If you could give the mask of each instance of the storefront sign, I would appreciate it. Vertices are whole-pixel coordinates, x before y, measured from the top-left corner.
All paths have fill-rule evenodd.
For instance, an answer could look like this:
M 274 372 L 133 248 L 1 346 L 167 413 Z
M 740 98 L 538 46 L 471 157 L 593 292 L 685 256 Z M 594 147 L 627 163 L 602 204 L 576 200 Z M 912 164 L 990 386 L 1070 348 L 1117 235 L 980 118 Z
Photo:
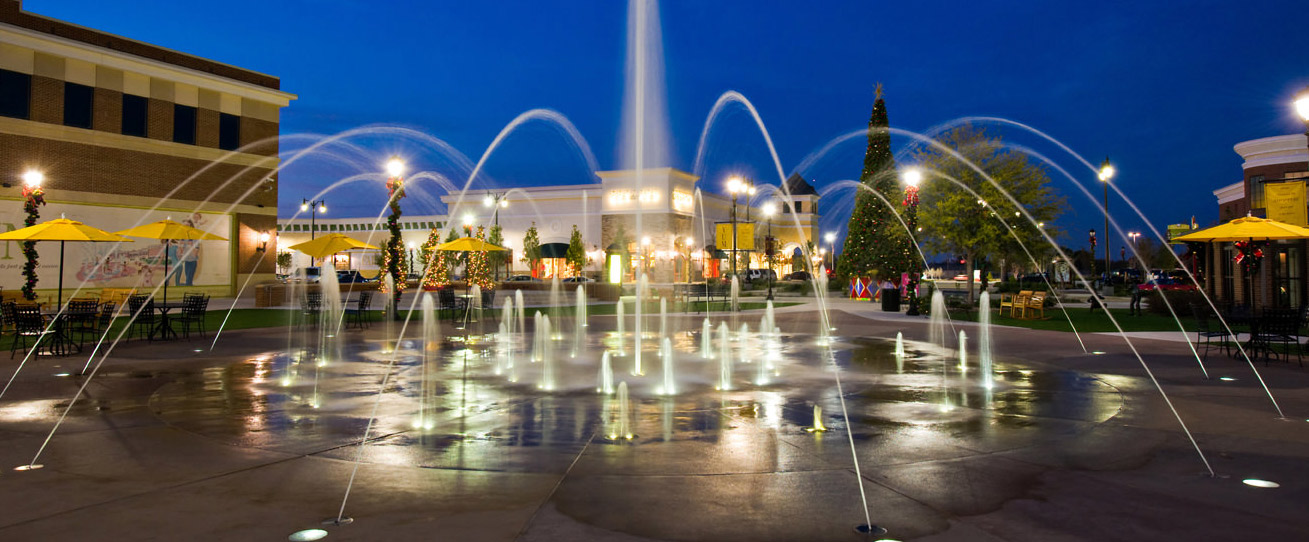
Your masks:
M 1305 181 L 1289 181 L 1287 182 L 1269 183 L 1265 184 L 1266 217 L 1270 219 L 1299 226 L 1309 225 L 1309 219 L 1306 206 Z

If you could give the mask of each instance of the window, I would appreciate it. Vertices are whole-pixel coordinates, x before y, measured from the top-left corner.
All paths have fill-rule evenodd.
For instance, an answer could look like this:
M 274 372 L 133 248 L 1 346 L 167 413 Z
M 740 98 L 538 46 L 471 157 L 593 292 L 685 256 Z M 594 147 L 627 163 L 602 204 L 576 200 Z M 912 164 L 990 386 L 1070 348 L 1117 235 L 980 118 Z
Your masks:
M 148 101 L 146 97 L 124 94 L 122 104 L 121 134 L 142 137 L 147 137 Z
M 174 142 L 194 145 L 196 141 L 197 111 L 195 107 L 187 106 L 178 104 L 174 104 L 173 137 Z
M 219 148 L 225 150 L 237 150 L 240 146 L 240 133 L 241 117 L 225 113 L 220 113 L 219 124 Z
M 31 75 L 23 73 L 0 69 L 0 116 L 24 119 L 30 119 Z
M 90 129 L 92 125 L 92 105 L 94 92 L 92 87 L 75 83 L 65 82 L 63 106 L 63 124 L 67 126 Z
M 1233 263 L 1233 259 L 1235 255 L 1234 248 L 1230 243 L 1225 243 L 1219 256 L 1221 258 L 1220 265 L 1220 270 L 1224 297 L 1230 302 L 1234 304 L 1243 304 L 1243 300 L 1235 298 L 1235 267 Z
M 1284 308 L 1296 308 L 1300 306 L 1302 297 L 1301 288 L 1302 281 L 1301 274 L 1302 265 L 1300 248 L 1295 246 L 1275 246 L 1277 258 L 1276 262 L 1278 306 Z
M 1250 192 L 1250 196 L 1249 200 L 1251 209 L 1265 208 L 1264 187 L 1264 175 L 1252 175 L 1249 180 Z

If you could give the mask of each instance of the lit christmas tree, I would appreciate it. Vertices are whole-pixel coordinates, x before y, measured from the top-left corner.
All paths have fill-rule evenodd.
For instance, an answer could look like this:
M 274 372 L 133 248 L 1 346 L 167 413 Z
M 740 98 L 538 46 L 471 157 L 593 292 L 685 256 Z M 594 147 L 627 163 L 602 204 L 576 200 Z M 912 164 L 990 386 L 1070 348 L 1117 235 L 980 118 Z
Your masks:
M 474 251 L 467 254 L 466 276 L 467 280 L 470 285 L 476 285 L 483 291 L 487 291 L 493 289 L 495 284 L 492 278 L 492 273 L 490 268 L 488 255 L 486 251 Z M 485 234 L 483 226 L 477 227 L 476 239 L 480 240 L 484 240 Z
M 425 265 L 423 277 L 421 284 L 424 289 L 430 290 L 446 286 L 450 283 L 449 268 L 446 251 L 437 251 L 436 248 L 442 243 L 439 229 L 433 228 L 430 233 L 428 238 L 420 248 L 421 254 Z
M 885 201 L 863 188 L 858 190 L 843 249 L 836 270 L 840 280 L 847 281 L 853 277 L 878 277 L 898 282 L 901 273 L 909 270 L 914 255 L 903 225 L 896 216 L 895 204 L 903 200 L 895 163 L 890 147 L 889 123 L 880 83 L 876 90 L 876 98 L 869 123 L 868 142 L 860 183 L 881 195 Z

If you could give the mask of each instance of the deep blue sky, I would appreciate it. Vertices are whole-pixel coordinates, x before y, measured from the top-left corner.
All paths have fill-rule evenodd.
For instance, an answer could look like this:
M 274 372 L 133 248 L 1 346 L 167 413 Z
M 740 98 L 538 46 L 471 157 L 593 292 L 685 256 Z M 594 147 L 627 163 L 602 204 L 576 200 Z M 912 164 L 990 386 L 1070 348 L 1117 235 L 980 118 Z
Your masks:
M 823 2 L 663 0 L 661 7 L 675 166 L 690 169 L 704 117 L 722 91 L 737 90 L 752 100 L 764 118 L 787 170 L 833 137 L 866 126 L 876 81 L 884 84 L 892 126 L 920 132 L 963 116 L 996 116 L 1021 121 L 1046 131 L 1097 163 L 1107 154 L 1120 169 L 1119 184 L 1159 227 L 1196 216 L 1203 225 L 1217 218 L 1212 190 L 1240 179 L 1240 160 L 1231 147 L 1241 140 L 1302 131 L 1288 103 L 1309 81 L 1304 26 L 1309 19 L 1309 1 L 1081 2 Z M 222 2 L 25 0 L 26 10 L 282 77 L 282 88 L 300 96 L 282 115 L 282 134 L 331 133 L 378 123 L 412 127 L 444 140 L 475 160 L 504 125 L 523 110 L 544 106 L 565 114 L 588 140 L 602 168 L 613 168 L 622 99 L 626 5 L 624 1 L 513 1 L 495 2 L 304 0 Z M 509 141 L 490 163 L 488 173 L 503 184 L 586 183 L 583 161 L 550 128 L 537 123 Z M 769 172 L 761 140 L 743 115 L 733 114 L 717 128 L 703 186 L 715 187 L 730 170 Z M 356 172 L 324 163 L 289 169 L 281 178 L 282 213 L 290 216 L 300 200 L 339 178 Z M 865 142 L 859 138 L 804 173 L 820 183 L 858 176 Z M 1066 243 L 1079 247 L 1101 215 L 1061 178 L 1054 182 L 1073 208 L 1062 224 L 1072 233 Z M 376 137 L 359 141 L 380 160 L 399 151 L 425 170 L 448 167 L 418 142 Z M 377 214 L 386 197 L 381 187 L 329 194 L 333 216 Z M 1006 130 L 1007 139 L 1038 147 L 1089 182 L 1095 177 L 1038 139 Z M 440 212 L 415 199 L 406 212 Z

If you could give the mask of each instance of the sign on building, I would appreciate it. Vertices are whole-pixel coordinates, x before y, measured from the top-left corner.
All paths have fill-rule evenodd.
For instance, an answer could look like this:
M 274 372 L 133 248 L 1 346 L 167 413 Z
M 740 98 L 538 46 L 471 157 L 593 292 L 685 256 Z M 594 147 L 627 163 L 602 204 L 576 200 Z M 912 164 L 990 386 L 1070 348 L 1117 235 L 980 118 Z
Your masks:
M 1309 219 L 1307 215 L 1305 185 L 1305 181 L 1286 181 L 1288 182 L 1268 183 L 1264 185 L 1267 218 L 1278 221 L 1299 226 L 1309 225 Z
M 741 222 L 735 223 L 736 233 L 736 242 L 735 249 L 742 251 L 750 251 L 754 250 L 755 239 L 754 224 Z M 729 222 L 725 223 L 716 223 L 716 245 L 719 250 L 730 251 L 734 249 L 732 242 L 732 232 L 733 224 Z

